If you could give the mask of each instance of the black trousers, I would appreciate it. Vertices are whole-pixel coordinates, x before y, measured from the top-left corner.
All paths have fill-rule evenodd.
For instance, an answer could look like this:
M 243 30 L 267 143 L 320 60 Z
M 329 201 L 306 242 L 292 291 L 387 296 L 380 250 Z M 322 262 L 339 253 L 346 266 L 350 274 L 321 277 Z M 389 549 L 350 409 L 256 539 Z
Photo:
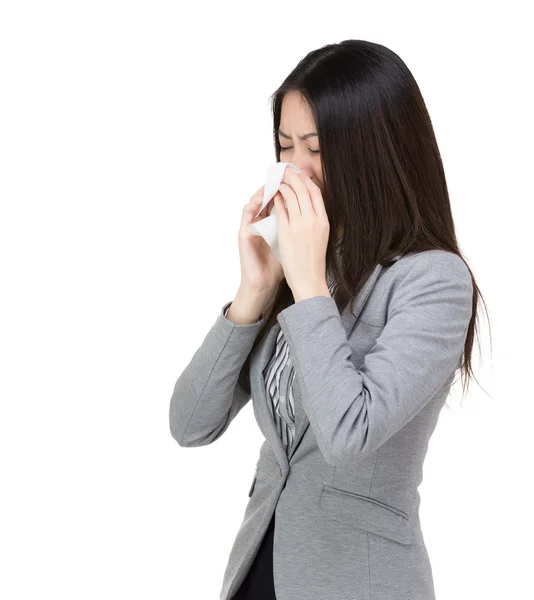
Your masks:
M 231 600 L 276 600 L 274 587 L 273 568 L 273 547 L 275 516 L 274 512 L 271 521 L 261 543 L 259 550 L 251 567 L 240 587 L 236 593 Z

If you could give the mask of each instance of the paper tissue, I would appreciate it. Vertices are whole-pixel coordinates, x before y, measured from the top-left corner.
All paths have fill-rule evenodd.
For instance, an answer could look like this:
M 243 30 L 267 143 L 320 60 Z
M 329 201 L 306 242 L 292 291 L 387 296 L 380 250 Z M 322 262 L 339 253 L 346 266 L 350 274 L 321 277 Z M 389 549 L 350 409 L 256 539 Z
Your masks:
M 256 218 L 274 196 L 279 189 L 281 182 L 289 183 L 284 176 L 285 168 L 289 167 L 296 172 L 302 172 L 301 169 L 292 163 L 284 162 L 277 162 L 269 168 L 266 177 L 262 204 L 254 218 Z M 281 262 L 281 259 L 278 248 L 278 227 L 277 218 L 274 205 L 270 215 L 251 225 L 250 230 L 252 234 L 262 236 L 270 247 L 278 261 Z M 287 204 L 284 198 L 284 204 L 287 208 Z

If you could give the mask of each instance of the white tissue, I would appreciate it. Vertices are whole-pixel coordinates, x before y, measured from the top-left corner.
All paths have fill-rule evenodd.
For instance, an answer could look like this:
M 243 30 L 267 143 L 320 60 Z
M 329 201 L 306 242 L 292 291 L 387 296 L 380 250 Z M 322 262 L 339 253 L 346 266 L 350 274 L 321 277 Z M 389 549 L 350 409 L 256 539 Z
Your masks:
M 279 189 L 281 182 L 288 183 L 284 176 L 285 168 L 290 166 L 296 173 L 303 171 L 293 163 L 283 162 L 277 162 L 269 168 L 266 177 L 262 204 L 254 218 L 258 216 Z M 270 215 L 255 223 L 250 226 L 250 230 L 252 234 L 262 236 L 270 247 L 278 261 L 281 262 L 278 246 L 278 223 L 274 205 Z M 284 198 L 284 206 L 288 207 Z

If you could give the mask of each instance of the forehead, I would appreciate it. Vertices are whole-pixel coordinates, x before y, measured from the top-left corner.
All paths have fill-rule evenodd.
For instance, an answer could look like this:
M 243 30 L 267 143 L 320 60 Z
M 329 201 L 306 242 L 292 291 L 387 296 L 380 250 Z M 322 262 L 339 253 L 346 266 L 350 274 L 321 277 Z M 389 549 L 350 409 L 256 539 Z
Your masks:
M 280 129 L 287 134 L 301 135 L 310 132 L 316 131 L 315 124 L 310 108 L 303 96 L 293 91 L 286 93 L 282 101 L 280 124 Z

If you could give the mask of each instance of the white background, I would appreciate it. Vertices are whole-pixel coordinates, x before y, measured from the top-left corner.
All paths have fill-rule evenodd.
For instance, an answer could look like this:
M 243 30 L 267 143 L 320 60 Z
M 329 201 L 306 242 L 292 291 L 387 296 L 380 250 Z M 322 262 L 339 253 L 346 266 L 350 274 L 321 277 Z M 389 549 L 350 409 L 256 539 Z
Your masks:
M 249 402 L 221 439 L 206 448 L 180 448 L 169 433 L 168 410 L 174 383 L 239 284 L 238 231 L 242 208 L 263 182 L 268 167 L 275 162 L 269 96 L 303 56 L 316 47 L 350 38 L 380 42 L 398 53 L 412 71 L 426 100 L 443 158 L 460 246 L 474 273 L 490 312 L 492 350 L 484 308 L 480 306 L 481 361 L 475 344 L 475 380 L 462 404 L 459 383 L 454 387 L 429 445 L 420 514 L 433 569 L 438 600 L 532 598 L 532 497 L 525 486 L 532 482 L 532 297 L 526 293 L 531 283 L 532 203 L 532 44 L 526 2 L 267 3 L 89 2 L 27 2 L 3 1 L 0 10 L 1 385 L 0 446 L 0 596 L 4 599 L 218 599 L 230 548 L 240 525 L 262 438 Z

